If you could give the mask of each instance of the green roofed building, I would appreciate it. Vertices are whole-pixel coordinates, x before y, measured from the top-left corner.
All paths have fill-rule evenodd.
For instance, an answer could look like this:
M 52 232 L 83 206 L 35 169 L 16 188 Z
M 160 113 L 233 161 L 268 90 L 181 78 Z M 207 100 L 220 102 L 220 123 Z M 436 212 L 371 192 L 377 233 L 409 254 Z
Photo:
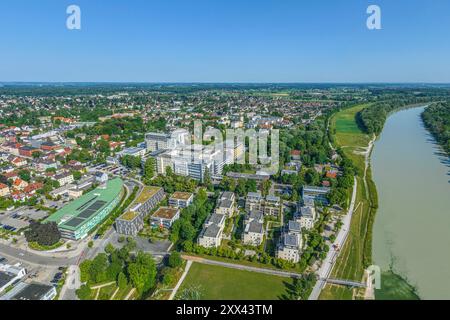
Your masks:
M 123 182 L 119 177 L 114 179 L 107 181 L 105 185 L 97 188 L 77 199 L 71 202 L 49 217 L 43 222 L 56 222 L 63 238 L 77 240 L 85 238 L 91 230 L 95 228 L 104 218 L 108 216 L 119 203 L 122 196 Z

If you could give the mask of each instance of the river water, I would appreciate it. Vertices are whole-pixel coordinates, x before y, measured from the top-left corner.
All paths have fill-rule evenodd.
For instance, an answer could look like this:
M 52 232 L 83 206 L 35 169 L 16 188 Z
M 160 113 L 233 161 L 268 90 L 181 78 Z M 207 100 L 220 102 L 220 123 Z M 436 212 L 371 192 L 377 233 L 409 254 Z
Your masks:
M 423 126 L 420 116 L 425 107 L 402 110 L 390 116 L 381 135 L 375 144 L 371 159 L 373 179 L 377 187 L 379 207 L 374 226 L 373 252 L 374 262 L 385 271 L 392 262 L 394 271 L 407 279 L 409 283 L 415 286 L 421 299 L 450 299 L 450 167 L 448 157 L 443 156 L 433 138 Z

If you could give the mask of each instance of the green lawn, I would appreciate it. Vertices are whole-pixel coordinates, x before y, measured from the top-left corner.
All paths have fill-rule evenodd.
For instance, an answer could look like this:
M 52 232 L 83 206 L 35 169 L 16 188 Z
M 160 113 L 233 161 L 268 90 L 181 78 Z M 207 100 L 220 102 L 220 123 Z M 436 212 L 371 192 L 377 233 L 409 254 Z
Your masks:
M 370 140 L 370 136 L 362 132 L 358 127 L 355 119 L 357 113 L 367 105 L 360 105 L 342 111 L 336 114 L 332 119 L 330 125 L 330 129 L 334 136 L 335 145 L 342 148 L 347 157 L 351 159 L 358 171 L 358 184 L 355 210 L 352 221 L 349 235 L 345 244 L 342 249 L 332 273 L 332 278 L 361 281 L 363 276 L 365 265 L 370 264 L 371 260 L 371 249 L 372 227 L 375 211 L 371 204 L 377 202 L 377 197 L 375 185 L 371 179 L 370 167 L 367 173 L 367 186 L 370 190 L 366 190 L 363 177 L 365 162 L 364 156 L 354 152 L 367 147 Z M 351 299 L 353 295 L 352 290 L 342 286 L 336 286 L 326 285 L 321 294 L 320 299 L 335 299 L 344 300 Z M 370 200 L 366 197 L 368 193 Z
M 201 298 L 205 300 L 275 300 L 286 298 L 288 286 L 292 284 L 292 279 L 264 274 L 204 264 L 193 263 L 190 270 L 178 292 L 181 292 L 185 288 L 198 287 L 201 293 Z

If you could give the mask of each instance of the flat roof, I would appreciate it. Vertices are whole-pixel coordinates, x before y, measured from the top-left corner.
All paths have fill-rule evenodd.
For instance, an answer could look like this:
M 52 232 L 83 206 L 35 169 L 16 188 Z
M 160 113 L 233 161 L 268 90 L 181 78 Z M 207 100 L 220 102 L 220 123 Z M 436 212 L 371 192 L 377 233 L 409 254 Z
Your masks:
M 58 211 L 46 219 L 43 223 L 56 222 L 60 228 L 74 231 L 97 215 L 97 213 L 104 209 L 106 207 L 119 196 L 122 189 L 123 183 L 122 179 L 118 178 L 110 180 L 106 183 L 106 188 L 97 188 L 75 200 L 69 203 Z
M 25 286 L 10 299 L 13 300 L 41 300 L 43 296 L 44 296 L 50 292 L 53 288 L 52 286 L 43 284 L 36 283 L 32 283 Z
M 190 199 L 193 194 L 192 193 L 184 192 L 176 192 L 172 194 L 171 199 L 184 200 L 186 201 Z
M 150 199 L 152 197 L 160 190 L 162 189 L 161 187 L 147 186 L 145 186 L 142 191 L 139 195 L 134 202 L 135 203 L 144 203 Z
M 133 220 L 137 215 L 138 217 L 139 212 L 135 211 L 128 211 L 118 218 L 121 220 L 125 220 L 129 221 Z
M 161 207 L 151 216 L 155 218 L 165 219 L 169 219 L 171 220 L 179 211 L 179 209 L 172 208 L 168 207 Z

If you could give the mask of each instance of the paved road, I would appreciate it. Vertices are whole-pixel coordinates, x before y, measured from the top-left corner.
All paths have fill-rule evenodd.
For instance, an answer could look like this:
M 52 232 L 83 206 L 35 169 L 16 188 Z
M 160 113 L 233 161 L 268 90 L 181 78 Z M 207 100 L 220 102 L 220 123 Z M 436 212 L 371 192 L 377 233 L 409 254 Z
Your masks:
M 30 252 L 20 249 L 9 246 L 8 245 L 0 244 L 0 249 L 1 255 L 7 257 L 16 259 L 24 261 L 30 264 L 46 266 L 69 266 L 75 264 L 77 260 L 77 257 L 69 258 L 55 257 L 47 256 L 43 256 Z
M 286 277 L 301 277 L 301 274 L 297 273 L 290 272 L 270 269 L 255 267 L 238 264 L 230 263 L 219 261 L 211 260 L 199 257 L 184 255 L 182 257 L 187 260 L 204 264 L 215 265 L 230 268 L 249 271 L 254 272 L 263 273 L 277 276 Z
M 339 254 L 339 250 L 343 247 L 348 236 L 350 229 L 351 221 L 355 205 L 357 190 L 357 180 L 355 176 L 351 203 L 348 211 L 346 215 L 342 220 L 343 224 L 339 233 L 334 243 L 323 262 L 321 268 L 317 272 L 318 277 L 319 279 L 313 289 L 309 298 L 309 300 L 317 300 L 322 290 L 326 283 L 326 281 L 330 275 Z

